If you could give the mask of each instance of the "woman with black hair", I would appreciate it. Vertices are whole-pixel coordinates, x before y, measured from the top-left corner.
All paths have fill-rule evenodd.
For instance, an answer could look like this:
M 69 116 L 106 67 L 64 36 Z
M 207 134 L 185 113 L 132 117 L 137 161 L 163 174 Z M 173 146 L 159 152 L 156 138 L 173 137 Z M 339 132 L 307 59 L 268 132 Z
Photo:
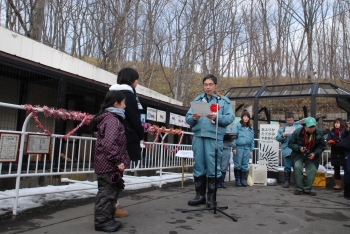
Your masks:
M 127 150 L 131 161 L 136 162 L 141 159 L 141 152 L 140 141 L 143 140 L 144 134 L 144 129 L 141 122 L 140 112 L 143 108 L 137 96 L 135 89 L 138 83 L 139 75 L 135 69 L 131 68 L 124 68 L 119 71 L 117 78 L 117 84 L 112 85 L 108 90 L 121 91 L 125 96 L 125 105 L 126 103 L 125 112 L 125 120 L 122 122 L 125 128 L 125 132 L 127 141 Z M 123 217 L 128 216 L 128 212 L 117 207 L 115 213 L 115 217 L 119 218 Z
M 344 128 L 344 120 L 340 118 L 336 118 L 334 121 L 333 126 L 327 137 L 327 142 L 331 148 L 331 164 L 334 168 L 334 173 L 335 185 L 334 190 L 341 190 L 341 183 L 340 166 L 344 167 L 345 163 L 345 153 L 337 148 L 337 145 L 341 139 L 341 135 Z

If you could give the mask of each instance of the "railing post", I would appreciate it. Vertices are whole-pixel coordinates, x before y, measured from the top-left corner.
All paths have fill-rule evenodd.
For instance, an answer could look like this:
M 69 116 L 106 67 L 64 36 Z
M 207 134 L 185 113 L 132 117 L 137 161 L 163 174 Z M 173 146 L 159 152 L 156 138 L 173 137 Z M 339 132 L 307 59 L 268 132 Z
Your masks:
M 17 210 L 19 194 L 20 181 L 21 175 L 22 165 L 24 148 L 24 144 L 26 133 L 26 129 L 29 121 L 32 116 L 32 111 L 26 118 L 23 124 L 21 134 L 20 150 L 19 155 L 17 172 L 16 177 L 16 182 L 15 193 L 16 197 L 15 198 L 13 210 L 13 214 L 14 216 L 17 215 Z
M 164 148 L 164 141 L 165 137 L 169 134 L 167 133 L 166 133 L 162 136 L 161 141 L 161 150 L 160 165 L 160 172 L 159 170 L 160 177 L 159 188 L 163 187 L 162 186 L 162 172 L 163 164 Z

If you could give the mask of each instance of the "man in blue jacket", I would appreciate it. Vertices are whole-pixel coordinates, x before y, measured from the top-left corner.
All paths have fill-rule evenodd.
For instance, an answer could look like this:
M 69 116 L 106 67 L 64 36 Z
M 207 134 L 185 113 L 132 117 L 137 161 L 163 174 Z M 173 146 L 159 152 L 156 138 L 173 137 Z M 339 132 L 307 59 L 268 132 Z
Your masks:
M 221 175 L 220 163 L 223 149 L 223 138 L 226 132 L 226 127 L 233 122 L 234 117 L 230 100 L 227 97 L 221 96 L 218 101 L 219 107 L 216 113 L 211 112 L 204 116 L 200 116 L 198 113 L 194 113 L 192 106 L 186 115 L 186 121 L 191 127 L 194 134 L 192 141 L 192 148 L 194 155 L 194 164 L 193 168 L 196 196 L 193 200 L 188 201 L 188 205 L 197 205 L 206 203 L 206 199 L 205 195 L 206 191 L 206 182 L 208 176 L 208 191 L 207 195 L 208 199 L 207 204 L 208 208 L 212 208 L 215 189 L 215 159 L 216 137 L 216 121 L 218 121 L 218 134 L 217 132 L 218 151 L 217 172 L 216 177 L 219 183 Z M 213 75 L 209 74 L 203 78 L 204 92 L 197 96 L 194 100 L 194 102 L 207 102 L 209 107 L 217 103 L 217 98 L 212 95 L 219 95 L 216 93 L 217 83 L 217 78 Z
M 288 142 L 291 135 L 296 129 L 302 127 L 298 122 L 294 122 L 294 114 L 291 112 L 287 112 L 285 116 L 286 122 L 286 123 L 282 125 L 284 126 L 279 128 L 278 133 L 275 140 L 281 143 L 281 151 L 282 155 L 284 158 L 284 175 L 285 181 L 283 185 L 283 188 L 289 188 L 290 183 L 291 171 L 291 156 L 290 156 L 292 151 L 288 146 Z

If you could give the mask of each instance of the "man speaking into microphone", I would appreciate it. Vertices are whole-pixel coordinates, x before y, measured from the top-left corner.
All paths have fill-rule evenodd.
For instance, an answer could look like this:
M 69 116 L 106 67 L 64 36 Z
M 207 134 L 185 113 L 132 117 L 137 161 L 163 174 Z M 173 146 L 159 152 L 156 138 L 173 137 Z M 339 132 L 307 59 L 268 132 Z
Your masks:
M 218 121 L 218 125 L 217 140 L 218 144 L 217 173 L 216 178 L 220 181 L 221 173 L 220 164 L 223 147 L 223 138 L 226 132 L 226 127 L 234 121 L 234 117 L 230 101 L 227 97 L 219 95 L 216 90 L 217 86 L 217 77 L 211 74 L 209 74 L 203 78 L 204 92 L 197 96 L 194 100 L 194 102 L 202 102 L 207 103 L 211 111 L 204 116 L 194 112 L 192 106 L 186 114 L 186 121 L 191 127 L 194 134 L 192 141 L 192 148 L 194 155 L 194 164 L 193 169 L 196 195 L 194 199 L 188 201 L 188 205 L 194 206 L 207 203 L 207 208 L 212 208 L 215 189 L 215 159 L 216 137 L 216 121 Z M 207 180 L 208 182 L 208 186 L 207 201 L 206 198 L 206 194 Z

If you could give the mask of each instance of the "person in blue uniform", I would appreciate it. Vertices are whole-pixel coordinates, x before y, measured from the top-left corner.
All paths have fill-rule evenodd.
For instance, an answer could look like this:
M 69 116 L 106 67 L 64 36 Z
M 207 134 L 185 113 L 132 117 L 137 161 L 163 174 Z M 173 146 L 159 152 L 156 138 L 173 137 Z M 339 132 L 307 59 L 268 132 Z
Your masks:
M 302 125 L 297 122 L 294 122 L 294 114 L 291 112 L 287 112 L 285 116 L 286 121 L 287 122 L 282 125 L 284 126 L 279 128 L 278 133 L 275 140 L 281 143 L 281 152 L 284 159 L 284 175 L 285 181 L 283 185 L 283 188 L 289 188 L 290 184 L 291 172 L 291 167 L 292 165 L 291 160 L 291 156 L 290 156 L 292 151 L 288 146 L 288 142 L 291 135 L 291 133 L 293 133 L 295 129 L 302 127 Z
M 194 155 L 194 163 L 193 170 L 196 195 L 194 199 L 188 201 L 188 205 L 192 206 L 206 203 L 206 195 L 205 197 L 208 176 L 208 183 L 207 204 L 208 208 L 213 207 L 213 201 L 215 190 L 215 159 L 216 139 L 218 144 L 218 152 L 217 171 L 216 178 L 220 181 L 221 173 L 220 164 L 223 147 L 223 138 L 226 131 L 226 127 L 233 122 L 234 117 L 230 100 L 226 97 L 220 96 L 218 101 L 214 96 L 218 95 L 216 91 L 217 85 L 217 77 L 211 74 L 209 74 L 203 78 L 204 92 L 197 96 L 194 100 L 194 102 L 203 102 L 207 103 L 209 107 L 218 103 L 219 107 L 216 113 L 210 112 L 204 116 L 200 116 L 199 114 L 194 112 L 192 106 L 186 114 L 186 121 L 190 126 L 194 134 L 192 141 L 192 148 Z M 218 131 L 216 135 L 216 121 L 218 121 Z
M 251 117 L 249 112 L 244 108 L 241 115 L 241 121 L 234 125 L 232 132 L 238 134 L 236 139 L 233 140 L 233 144 L 234 166 L 234 171 L 236 183 L 236 186 L 241 187 L 241 186 L 246 187 L 248 186 L 246 178 L 249 164 L 249 160 L 253 157 L 254 147 L 254 131 L 252 126 L 250 122 Z

